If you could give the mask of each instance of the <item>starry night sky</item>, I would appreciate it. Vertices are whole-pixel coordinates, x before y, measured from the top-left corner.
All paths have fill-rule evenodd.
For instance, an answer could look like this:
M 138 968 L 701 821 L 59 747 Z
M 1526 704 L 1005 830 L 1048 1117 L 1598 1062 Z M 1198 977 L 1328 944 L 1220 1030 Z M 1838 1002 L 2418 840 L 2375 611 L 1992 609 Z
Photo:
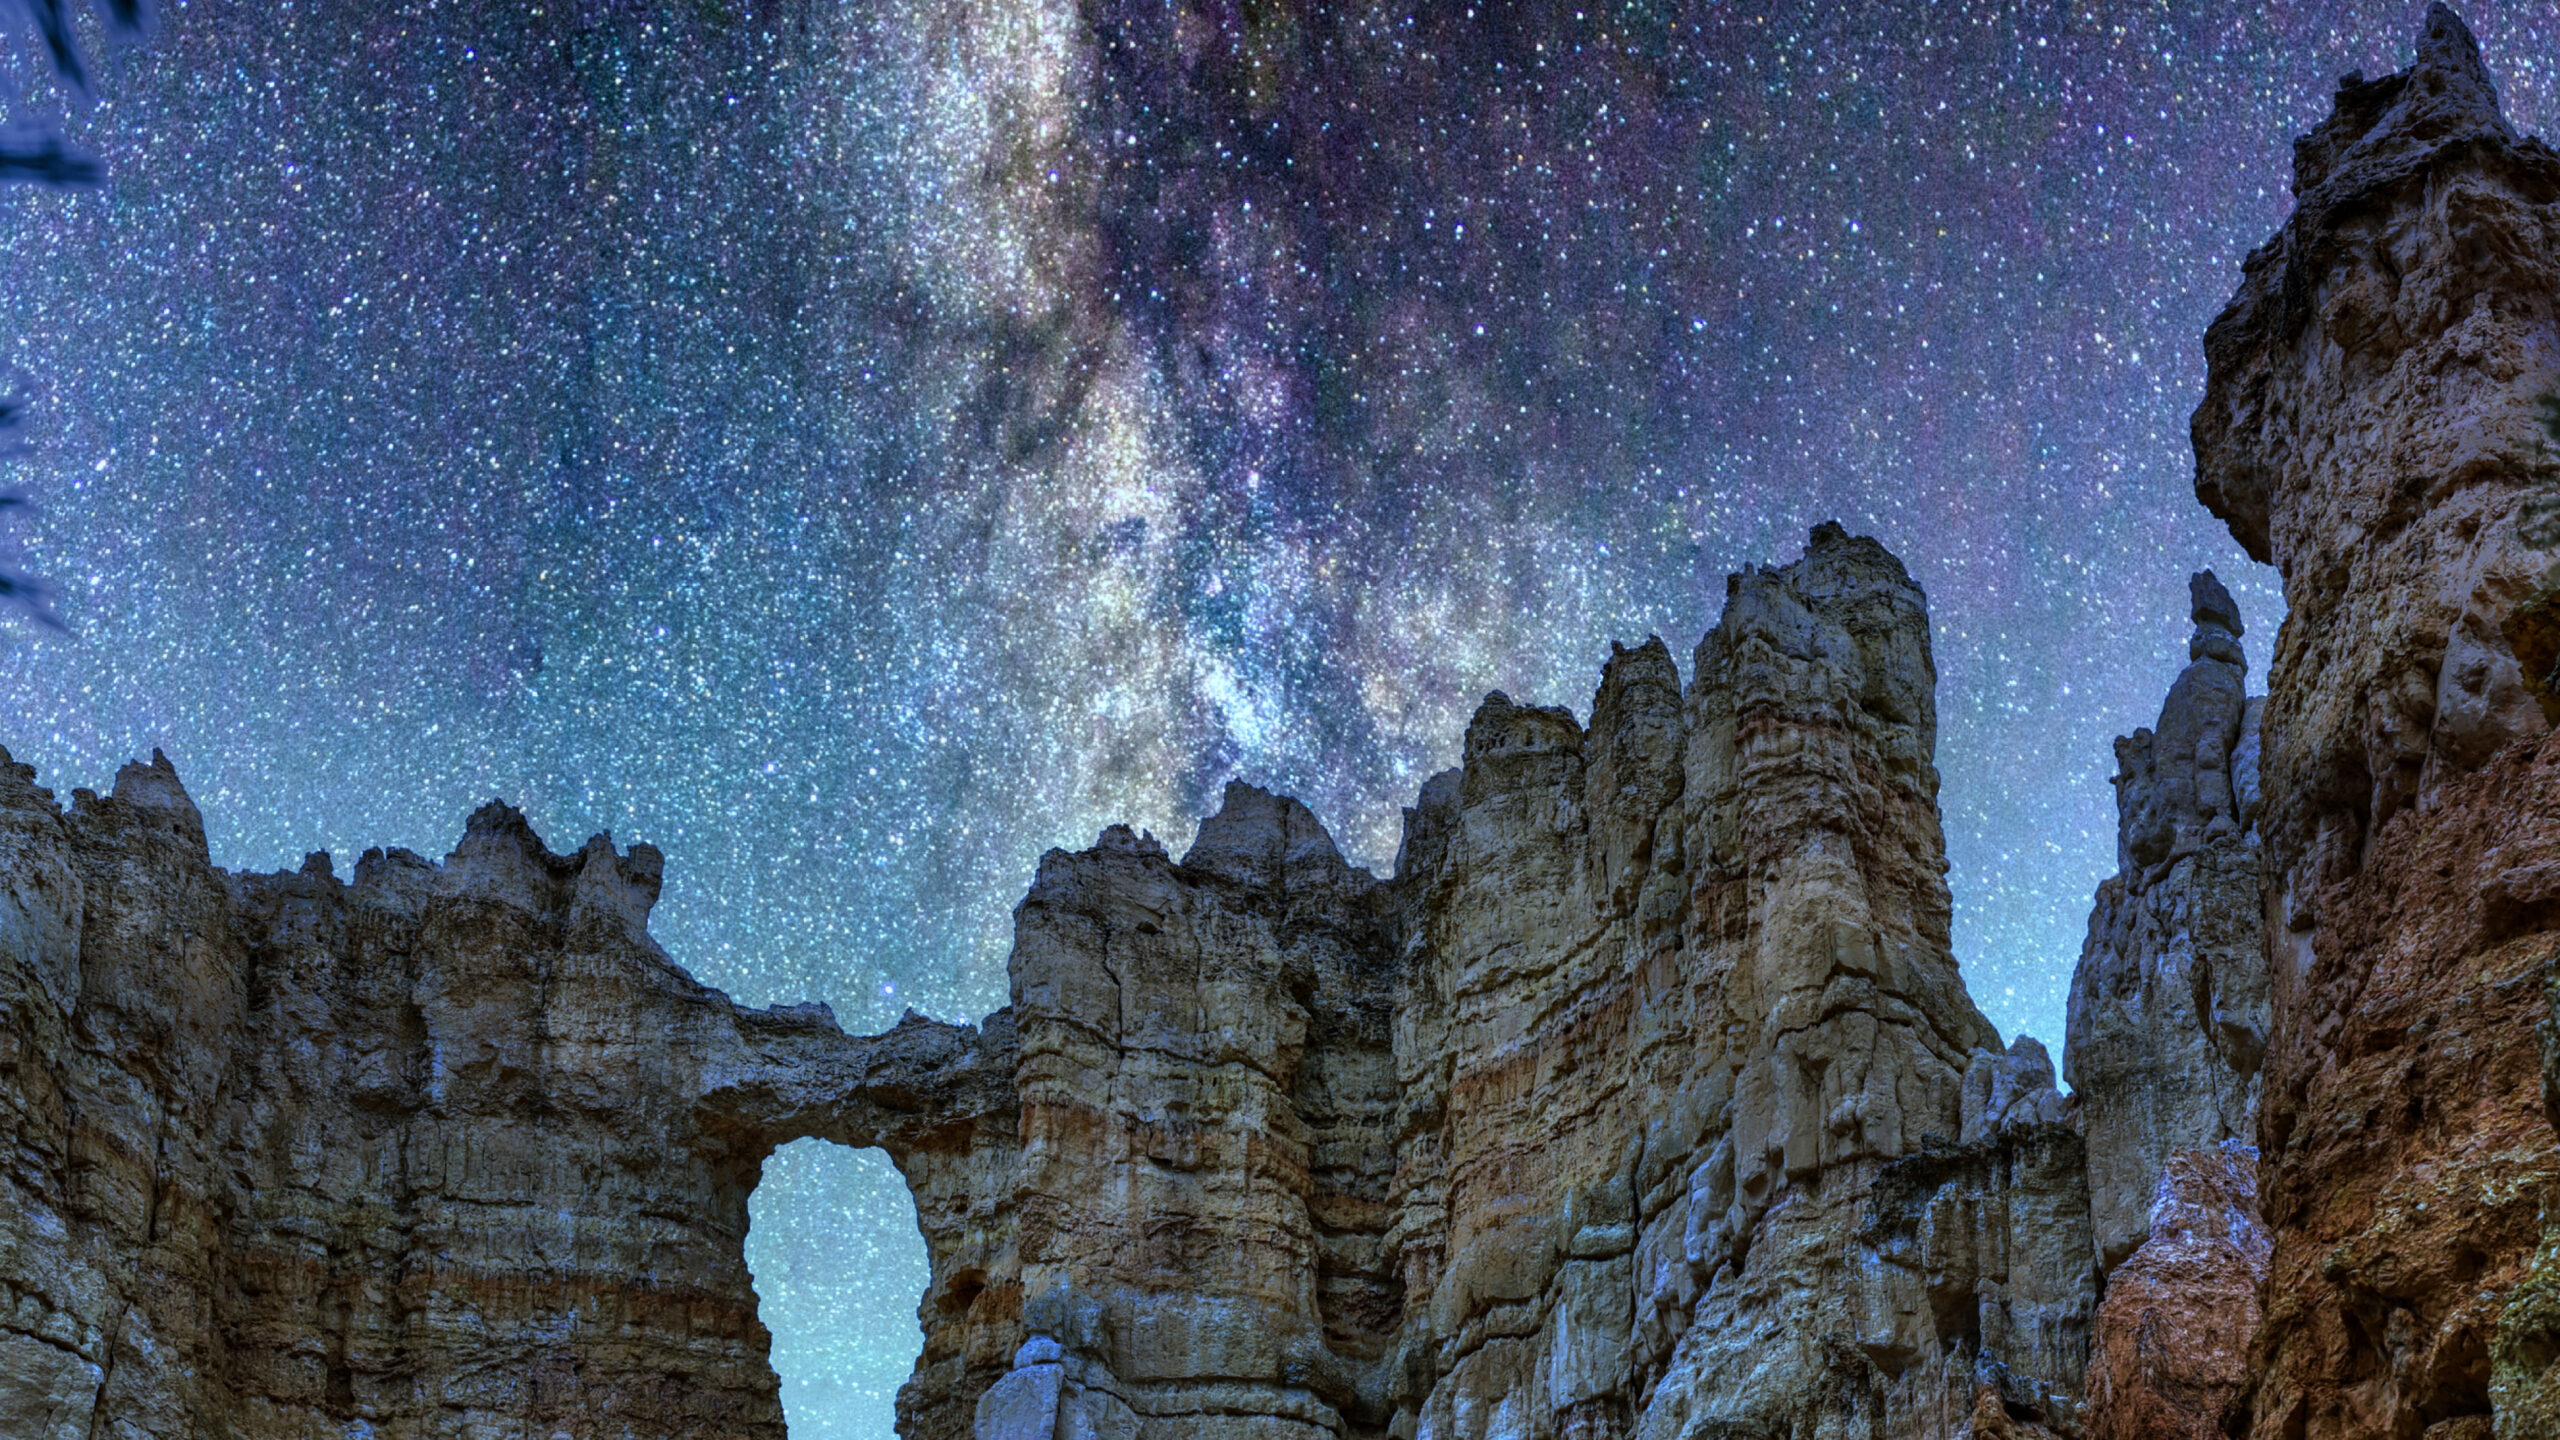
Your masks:
M 748 1004 L 821 997 L 856 1031 L 1000 1004 L 1010 915 L 1040 852 L 1126 819 L 1180 844 L 1230 775 L 1298 794 L 1382 871 L 1407 802 L 1489 689 L 1585 711 L 1607 644 L 1661 633 L 1686 665 L 1735 567 L 1790 560 L 1826 517 L 1888 543 L 1932 597 L 1958 958 L 1991 1018 L 2054 1044 L 2095 881 L 2114 867 L 2110 737 L 2149 721 L 2184 656 L 2186 573 L 2214 566 L 2241 598 L 2260 675 L 2281 597 L 2192 500 L 2185 420 L 2201 387 L 2200 334 L 2285 208 L 2290 147 L 2341 72 L 2402 64 L 2423 8 L 2409 4 L 1438 7 L 1142 0 L 670 1 L 167 3 L 149 46 L 101 57 L 98 105 L 72 122 L 112 174 L 103 191 L 0 190 L 0 364 L 34 399 L 31 450 L 0 473 L 42 507 L 0 544 L 57 585 L 68 638 L 0 616 L 0 742 L 63 793 L 162 746 L 203 806 L 217 864 L 266 869 L 392 843 L 441 855 L 480 800 L 516 801 L 559 849 L 601 828 L 669 854 L 656 934 L 679 961 Z M 807 1144 L 775 1158 L 750 1240 L 796 1436 L 886 1436 L 924 1274 L 910 1207 L 886 1160 Z M 2552 6 L 2467 9 L 2518 123 L 2539 129 L 2552 102 Z

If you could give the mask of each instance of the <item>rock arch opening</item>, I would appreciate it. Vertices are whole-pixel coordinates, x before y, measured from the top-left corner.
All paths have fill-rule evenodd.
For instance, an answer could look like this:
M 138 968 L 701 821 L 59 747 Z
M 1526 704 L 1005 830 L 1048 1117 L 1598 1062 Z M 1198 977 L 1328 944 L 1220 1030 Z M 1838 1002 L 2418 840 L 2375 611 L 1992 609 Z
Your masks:
M 750 1197 L 745 1251 L 791 1440 L 885 1440 L 894 1433 L 897 1390 L 910 1376 L 924 1340 L 917 1312 L 932 1275 L 911 1191 L 886 1153 L 807 1137 L 782 1146 L 766 1159 L 760 1180 Z

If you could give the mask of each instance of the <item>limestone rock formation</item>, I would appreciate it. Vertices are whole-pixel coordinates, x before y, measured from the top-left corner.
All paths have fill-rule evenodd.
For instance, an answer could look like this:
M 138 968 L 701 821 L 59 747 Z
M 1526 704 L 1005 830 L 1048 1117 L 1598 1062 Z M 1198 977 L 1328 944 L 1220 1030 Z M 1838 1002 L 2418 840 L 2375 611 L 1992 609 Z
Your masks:
M 2255 1140 L 2261 1063 L 2268 1026 L 2257 765 L 2262 702 L 2246 698 L 2241 619 L 2228 593 L 2209 571 L 2190 579 L 2190 662 L 2171 687 L 2156 726 L 2117 740 L 2118 873 L 2100 886 L 2071 994 L 2066 1057 L 2087 1140 L 2091 1227 L 2108 1280 L 2091 1335 L 2086 1395 L 2093 1440 L 2209 1440 L 2245 1378 L 2244 1357 L 2257 1322 L 2268 1245 L 2256 1215 Z
M 2174 1153 L 2255 1138 L 2259 1067 L 2268 1028 L 2259 846 L 2257 756 L 2260 703 L 2246 698 L 2241 620 L 2227 590 L 2207 571 L 2191 580 L 2191 661 L 2169 690 L 2156 726 L 2117 740 L 2118 873 L 2100 885 L 2070 996 L 2064 1069 L 2079 1100 L 2090 1154 L 2092 1224 L 2103 1266 L 2114 1268 L 2144 1242 L 2160 1176 Z
M 1050 852 L 1018 913 L 1013 972 L 1021 1130 L 1015 1250 L 1031 1343 L 976 1415 L 979 1437 L 1023 1434 L 1011 1405 L 1107 1436 L 1144 1423 L 1154 1435 L 1226 1433 L 1317 1436 L 1378 1433 L 1401 1307 L 1392 1258 L 1384 1243 L 1395 1101 L 1389 1006 L 1393 956 L 1377 883 L 1349 865 L 1303 805 L 1237 784 L 1178 865 L 1154 839 L 1116 827 L 1085 853 Z M 1071 1383 L 1087 1393 L 1042 1405 L 1013 1398 Z
M 2471 35 L 2438 6 L 2408 71 L 2341 83 L 2332 117 L 2296 145 L 2295 210 L 2275 239 L 2250 257 L 2238 295 L 2207 336 L 2208 390 L 2194 420 L 2198 493 L 2247 548 L 2281 568 L 2290 607 L 2272 666 L 2262 739 L 2271 1029 L 2261 1080 L 2262 1211 L 2273 1237 L 2267 1315 L 2251 1356 L 2250 1433 L 2266 1437 L 2477 1434 L 2491 1423 L 2491 1353 L 2503 1306 L 2535 1251 L 2555 1140 L 2541 1110 L 2538 972 L 2560 923 L 2560 751 L 2518 652 L 2552 572 L 2551 484 L 2537 401 L 2560 387 L 2560 156 L 2506 126 Z
M 2077 1126 L 2053 1116 L 2066 1108 L 2044 1061 L 2043 1087 L 2025 1096 L 2025 1113 L 1990 1122 L 1979 1138 L 1952 1146 L 1935 1141 L 1881 1169 L 1868 1198 L 1861 1246 L 1889 1266 L 1892 1281 L 1925 1295 L 1939 1353 L 1933 1394 L 1890 1424 L 1888 1433 L 1924 1435 L 1984 1433 L 1984 1419 L 1997 1415 L 1997 1434 L 2031 1434 L 2057 1427 L 2068 1434 L 2081 1416 L 2096 1274 L 2090 1261 L 2085 1148 Z M 1957 1421 L 1958 1403 L 1970 1399 L 1972 1412 Z
M 503 805 L 483 808 L 441 865 L 398 850 L 266 876 L 215 870 L 194 803 L 158 757 L 66 808 L 0 755 L 0 1434 L 66 1439 L 780 1436 L 781 1419 L 743 1256 L 747 1196 L 774 1146 L 807 1135 L 887 1149 L 914 1191 L 933 1274 L 900 1432 L 918 1440 L 1498 1440 L 2212 1436 L 2467 1440 L 2560 1434 L 2559 1030 L 2543 983 L 2560 931 L 2560 467 L 2542 424 L 2560 387 L 2560 156 L 2508 129 L 2468 32 L 2439 6 L 2408 72 L 2341 84 L 2333 117 L 2297 146 L 2296 209 L 2208 336 L 2209 388 L 2194 421 L 2199 496 L 2285 578 L 2289 603 L 2263 707 L 2245 697 L 2240 617 L 2210 575 L 2196 578 L 2190 658 L 2153 728 L 2119 743 L 2120 852 L 2073 986 L 2068 1099 L 2036 1041 L 1999 1046 L 1950 955 L 1926 603 L 1883 547 L 1824 525 L 1798 562 L 1737 575 L 1687 681 L 1660 640 L 1613 654 L 1588 716 L 1488 697 L 1455 768 L 1423 787 L 1391 880 L 1354 869 L 1298 803 L 1238 784 L 1183 858 L 1126 828 L 1045 859 L 1017 914 L 1011 1004 L 974 1027 L 923 1020 L 848 1038 L 820 1005 L 745 1011 L 684 975 L 646 935 L 660 857 L 601 837 L 562 857 Z
M 1402 1090 L 1392 1236 L 1403 1258 L 1408 1395 L 1394 1432 L 1440 1437 L 1825 1433 L 1844 1424 L 1910 1436 L 1963 1433 L 1986 1382 L 2062 1419 L 2078 1396 L 2092 1288 L 2082 1161 L 2038 1050 L 2002 1063 L 1952 964 L 1935 791 L 1933 681 L 1923 597 L 1882 548 L 1825 526 L 1799 563 L 1736 576 L 1686 692 L 1658 641 L 1611 660 L 1585 732 L 1569 714 L 1490 698 L 1470 726 L 1463 769 L 1427 788 L 1395 880 L 1406 912 L 1395 1055 Z M 1999 1113 L 1970 1116 L 1986 1135 L 1958 1154 L 1970 1090 Z
M 2090 1440 L 2221 1440 L 2224 1409 L 2245 1384 L 2248 1348 L 2261 1316 L 2259 1290 L 2266 1276 L 2271 1241 L 2257 1217 L 2257 1152 L 2245 1143 L 2231 1139 L 2214 1148 L 2178 1150 L 2162 1164 L 2146 1219 L 2149 1238 L 2111 1273 L 2092 1328 L 2087 1396 Z
M 0 1057 L 15 1165 L 0 1196 L 0 1412 L 16 1434 L 193 1436 L 778 1435 L 779 1417 L 742 1255 L 746 1197 L 765 1153 L 803 1134 L 889 1149 L 914 1190 L 934 1276 L 900 1426 L 909 1437 L 1485 1437 L 2069 1433 L 2077 1413 L 2096 1278 L 2081 1134 L 2040 1044 L 1998 1048 L 1949 955 L 1927 619 L 1920 591 L 1881 546 L 1824 526 L 1801 561 L 1737 577 L 1688 687 L 1659 640 L 1611 659 L 1585 729 L 1570 713 L 1488 698 L 1469 729 L 1463 766 L 1425 786 L 1390 882 L 1352 868 L 1298 803 L 1236 784 L 1183 859 L 1119 827 L 1083 853 L 1051 852 L 1017 914 L 1012 1004 L 975 1028 L 911 1019 L 882 1037 L 844 1037 L 820 1006 L 744 1012 L 675 969 L 645 934 L 659 859 L 603 840 L 557 857 L 502 805 L 483 809 L 445 862 L 370 852 L 344 883 L 324 855 L 292 874 L 232 877 L 208 866 L 196 811 L 164 761 L 62 811 L 21 766 L 0 769 Z
M 0 1189 L 0 1432 L 31 1437 L 576 1436 L 780 1436 L 783 1428 L 742 1251 L 748 1193 L 773 1146 L 809 1134 L 886 1148 L 913 1178 L 938 1287 L 985 1269 L 1009 1242 L 1010 1191 L 984 1182 L 1009 1171 L 1015 1121 L 1010 1017 L 974 1029 L 913 1020 L 873 1040 L 847 1039 L 821 1007 L 744 1012 L 670 965 L 643 928 L 660 880 L 657 852 L 598 838 L 570 857 L 550 854 L 511 809 L 485 807 L 441 866 L 400 850 L 366 853 L 348 882 L 319 854 L 295 873 L 232 876 L 208 865 L 200 816 L 165 760 L 125 767 L 108 798 L 78 791 L 67 812 L 0 754 L 0 1122 L 11 1161 Z M 1003 1368 L 1016 1297 L 997 1296 L 971 1315 L 930 1312 L 914 1433 L 965 1434 L 942 1411 Z

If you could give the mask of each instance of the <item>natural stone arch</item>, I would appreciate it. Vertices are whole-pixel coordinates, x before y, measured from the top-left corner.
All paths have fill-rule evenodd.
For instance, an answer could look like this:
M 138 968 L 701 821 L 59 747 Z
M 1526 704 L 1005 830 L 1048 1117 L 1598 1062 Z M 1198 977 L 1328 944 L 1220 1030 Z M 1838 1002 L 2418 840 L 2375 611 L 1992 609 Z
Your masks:
M 1013 1091 L 1014 1037 L 1010 1011 L 1000 1010 L 979 1026 L 950 1025 L 909 1012 L 894 1029 L 876 1037 L 846 1037 L 822 1004 L 739 1012 L 741 1046 L 725 1063 L 704 1070 L 692 1121 L 707 1150 L 745 1179 L 741 1207 L 766 1161 L 779 1147 L 805 1138 L 885 1152 L 908 1186 L 926 1248 L 930 1280 L 918 1311 L 926 1332 L 915 1371 L 898 1396 L 898 1432 L 910 1440 L 971 1436 L 976 1398 L 1004 1372 L 1022 1338 L 1011 1234 L 1018 1106 Z
M 791 1440 L 868 1439 L 892 1434 L 896 1394 L 912 1376 L 922 1340 L 918 1316 L 930 1279 L 928 1256 L 905 1179 L 882 1150 L 855 1150 L 812 1137 L 780 1146 L 767 1159 L 749 1200 L 750 1222 L 744 1246 Z
M 35 1103 L 0 1114 L 38 1189 L 0 1192 L 0 1234 L 35 1235 L 0 1275 L 70 1317 L 64 1365 L 95 1365 L 98 1405 L 159 1435 L 307 1436 L 363 1420 L 390 1437 L 782 1437 L 778 1393 L 744 1255 L 749 1193 L 775 1147 L 806 1136 L 886 1150 L 912 1187 L 932 1269 L 923 1357 L 900 1405 L 909 1439 L 1375 1440 L 1550 1415 L 1576 1436 L 1625 1435 L 1640 1412 L 1799 1430 L 1829 1415 L 1885 1415 L 1910 1429 L 1978 1403 L 1975 1362 L 1990 1354 L 2010 1376 L 1991 1403 L 2069 1418 L 2093 1260 L 2080 1165 L 2049 1130 L 2063 1103 L 2034 1051 L 2001 1057 L 1949 954 L 1924 597 L 1881 545 L 1822 526 L 1801 561 L 1739 577 L 1688 688 L 1660 642 L 1612 656 L 1585 727 L 1569 712 L 1489 696 L 1469 726 L 1461 767 L 1425 785 L 1391 881 L 1352 867 L 1302 804 L 1236 784 L 1183 857 L 1121 826 L 1081 853 L 1049 852 L 1017 913 L 1008 1007 L 974 1028 L 909 1017 L 882 1036 L 847 1037 L 821 1005 L 744 1010 L 675 967 L 646 933 L 659 857 L 600 838 L 557 856 L 506 806 L 484 807 L 446 861 L 371 851 L 344 884 L 323 855 L 292 875 L 226 877 L 205 863 L 201 824 L 166 763 L 135 767 L 64 814 L 15 767 L 0 768 L 0 900 L 43 923 L 38 963 L 2 967 L 5 1037 Z M 2007 1278 L 1973 1327 L 1938 1324 L 1931 1274 Z M 1947 1231 L 1933 1217 L 1980 1213 L 2006 1222 Z
M 967 1298 L 932 1325 L 901 1423 L 914 1436 L 968 1435 L 968 1409 L 1020 1344 L 1001 1254 L 1014 1123 L 1012 1029 L 1003 1013 L 977 1028 L 910 1017 L 884 1036 L 846 1037 L 823 1006 L 742 1009 L 671 962 L 645 931 L 662 870 L 657 851 L 596 837 L 572 855 L 552 854 L 513 808 L 483 806 L 442 864 L 399 850 L 366 852 L 347 881 L 324 854 L 291 873 L 231 876 L 209 864 L 201 818 L 165 758 L 125 767 L 109 797 L 78 791 L 67 810 L 3 754 L 0 761 L 0 1040 L 13 1068 L 0 1134 L 24 1162 L 0 1200 L 1 1272 L 22 1300 L 0 1339 L 0 1391 L 32 1434 L 86 1435 L 107 1420 L 166 1437 L 312 1434 L 363 1421 L 383 1436 L 782 1437 L 782 1414 L 744 1255 L 748 1195 L 773 1148 L 803 1135 L 886 1150 L 914 1187 L 935 1277 L 964 1276 Z

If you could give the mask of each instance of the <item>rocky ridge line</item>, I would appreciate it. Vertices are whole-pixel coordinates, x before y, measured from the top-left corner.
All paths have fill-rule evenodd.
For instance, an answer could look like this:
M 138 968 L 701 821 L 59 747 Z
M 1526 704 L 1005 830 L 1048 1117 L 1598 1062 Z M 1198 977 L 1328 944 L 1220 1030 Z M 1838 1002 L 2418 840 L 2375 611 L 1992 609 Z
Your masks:
M 0 949 L 16 1168 L 1 1199 L 13 1320 L 0 1327 L 0 1412 L 27 1434 L 302 1435 L 363 1423 L 379 1434 L 774 1435 L 780 1421 L 742 1253 L 746 1195 L 771 1147 L 804 1134 L 888 1148 L 916 1194 L 932 1266 L 923 1357 L 899 1404 L 910 1437 L 1667 1435 L 1694 1421 L 1780 1433 L 1871 1422 L 1911 1436 L 1963 1433 L 1980 1413 L 2069 1428 L 2082 1381 L 2094 1276 L 2081 1143 L 2040 1046 L 1998 1049 L 1948 954 L 1926 607 L 1882 547 L 1823 526 L 1800 562 L 1737 576 L 1688 687 L 1658 640 L 1611 659 L 1589 725 L 1491 696 L 1470 726 L 1463 766 L 1425 787 L 1391 882 L 1352 868 L 1300 805 L 1238 784 L 1183 858 L 1121 828 L 1084 853 L 1051 852 L 1017 914 L 1012 1005 L 976 1028 L 911 1019 L 883 1037 L 844 1037 L 820 1007 L 743 1011 L 683 976 L 645 934 L 660 861 L 646 846 L 551 855 L 511 809 L 486 807 L 445 862 L 369 852 L 348 884 L 319 856 L 295 874 L 231 877 L 206 864 L 201 821 L 164 760 L 62 810 L 16 765 L 0 776 Z

